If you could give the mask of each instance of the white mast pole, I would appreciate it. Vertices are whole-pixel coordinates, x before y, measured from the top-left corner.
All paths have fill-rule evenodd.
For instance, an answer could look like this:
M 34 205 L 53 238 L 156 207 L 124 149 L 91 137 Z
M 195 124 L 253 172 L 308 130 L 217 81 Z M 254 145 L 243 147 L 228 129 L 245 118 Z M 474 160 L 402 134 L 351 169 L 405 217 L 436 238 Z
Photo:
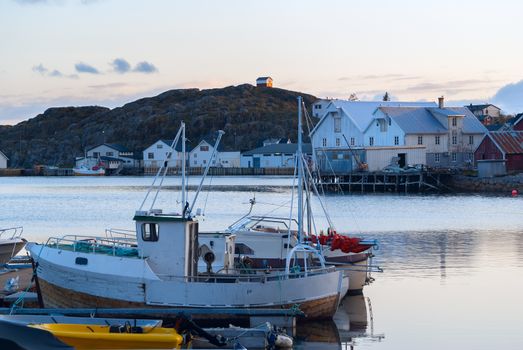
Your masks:
M 303 172 L 302 149 L 302 97 L 298 95 L 298 146 L 296 154 L 297 159 L 298 171 L 298 239 L 300 243 L 302 239 L 303 223 Z
M 186 160 L 186 147 L 185 128 L 185 124 L 182 120 L 181 124 L 182 132 L 182 177 L 181 190 L 182 194 L 181 199 L 181 212 L 183 216 L 185 216 L 186 196 L 186 176 L 185 172 Z

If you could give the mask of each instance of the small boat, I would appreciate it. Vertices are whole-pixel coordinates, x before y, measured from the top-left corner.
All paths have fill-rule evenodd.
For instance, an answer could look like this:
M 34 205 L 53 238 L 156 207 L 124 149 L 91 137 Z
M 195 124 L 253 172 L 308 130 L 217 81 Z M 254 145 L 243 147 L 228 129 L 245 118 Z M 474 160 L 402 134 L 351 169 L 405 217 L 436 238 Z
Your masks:
M 28 325 L 31 327 L 40 329 L 51 333 L 62 342 L 77 349 L 166 349 L 181 348 L 183 341 L 183 337 L 173 328 L 132 326 L 128 323 L 122 326 L 116 325 L 97 325 L 75 324 L 38 324 Z
M 14 227 L 10 228 L 0 229 L 0 265 L 4 265 L 22 249 L 25 245 L 27 241 L 23 238 L 21 236 L 23 232 L 23 227 Z
M 102 167 L 98 165 L 92 167 L 88 167 L 84 165 L 81 165 L 81 166 L 73 168 L 73 171 L 76 176 L 101 176 L 105 175 L 105 169 Z

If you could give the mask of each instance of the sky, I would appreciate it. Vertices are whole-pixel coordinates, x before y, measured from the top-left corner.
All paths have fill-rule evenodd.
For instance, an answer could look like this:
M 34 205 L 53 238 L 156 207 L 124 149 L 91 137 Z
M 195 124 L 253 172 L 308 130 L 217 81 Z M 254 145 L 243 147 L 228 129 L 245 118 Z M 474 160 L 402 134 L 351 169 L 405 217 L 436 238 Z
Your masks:
M 178 88 L 213 88 L 248 83 L 253 84 L 258 76 L 272 76 L 276 87 L 309 93 L 321 98 L 346 98 L 354 92 L 362 100 L 381 99 L 386 90 L 396 101 L 434 101 L 443 94 L 448 104 L 494 103 L 508 113 L 523 112 L 523 48 L 521 44 L 523 4 L 520 0 L 475 1 L 438 0 L 360 0 L 186 0 L 0 0 L 0 124 L 14 124 L 33 117 L 50 107 L 65 106 L 98 105 L 113 108 L 134 100 Z

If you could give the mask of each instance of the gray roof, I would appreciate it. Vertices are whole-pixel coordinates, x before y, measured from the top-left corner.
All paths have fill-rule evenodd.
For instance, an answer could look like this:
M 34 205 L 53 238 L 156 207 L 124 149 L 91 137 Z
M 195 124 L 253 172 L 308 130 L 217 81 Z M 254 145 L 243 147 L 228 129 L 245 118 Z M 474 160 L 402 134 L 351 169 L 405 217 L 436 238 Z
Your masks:
M 273 144 L 258 148 L 242 153 L 242 156 L 246 155 L 246 156 L 250 155 L 261 154 L 285 153 L 292 154 L 296 153 L 298 144 L 294 143 L 289 144 L 285 143 L 286 144 Z M 312 154 L 312 144 L 303 144 L 302 151 L 307 154 Z
M 380 110 L 395 121 L 406 134 L 419 133 L 427 133 L 434 134 L 438 133 L 442 134 L 447 133 L 447 128 L 443 125 L 430 113 L 429 109 L 425 108 L 401 107 L 381 107 Z
M 471 111 L 464 107 L 447 107 L 442 109 L 438 108 L 387 107 L 381 107 L 380 110 L 394 120 L 406 134 L 423 133 L 435 134 L 438 133 L 448 133 L 447 125 L 441 124 L 437 117 L 438 115 L 447 118 L 450 116 L 459 115 L 464 115 L 463 126 L 463 133 L 487 133 L 486 129 L 472 113 Z
M 438 108 L 430 108 L 431 113 L 438 114 L 446 116 L 459 115 L 464 115 L 463 126 L 463 133 L 485 133 L 488 131 L 485 127 L 469 109 L 465 107 L 446 107 L 442 109 Z
M 436 103 L 432 102 L 410 102 L 388 101 L 357 101 L 335 100 L 330 100 L 331 104 L 337 108 L 341 108 L 345 114 L 349 116 L 360 131 L 364 132 L 374 119 L 373 113 L 380 107 L 436 107 Z M 311 133 L 312 135 L 327 116 L 328 113 L 326 112 Z
M 119 144 L 109 143 L 105 143 L 92 147 L 87 151 L 89 151 L 100 146 L 102 146 L 104 145 L 120 152 L 132 152 L 124 146 Z

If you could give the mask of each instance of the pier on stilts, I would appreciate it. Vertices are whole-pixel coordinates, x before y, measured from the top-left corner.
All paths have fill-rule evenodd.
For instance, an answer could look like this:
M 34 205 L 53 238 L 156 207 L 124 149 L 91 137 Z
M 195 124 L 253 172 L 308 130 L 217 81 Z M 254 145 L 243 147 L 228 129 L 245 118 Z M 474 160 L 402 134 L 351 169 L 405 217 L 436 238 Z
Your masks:
M 445 183 L 447 183 L 451 173 L 443 172 L 420 171 L 416 172 L 388 173 L 386 172 L 359 172 L 344 174 L 322 174 L 314 178 L 316 185 L 321 185 L 326 191 L 333 192 L 360 193 L 381 193 L 379 192 L 406 193 L 439 192 L 449 190 Z

